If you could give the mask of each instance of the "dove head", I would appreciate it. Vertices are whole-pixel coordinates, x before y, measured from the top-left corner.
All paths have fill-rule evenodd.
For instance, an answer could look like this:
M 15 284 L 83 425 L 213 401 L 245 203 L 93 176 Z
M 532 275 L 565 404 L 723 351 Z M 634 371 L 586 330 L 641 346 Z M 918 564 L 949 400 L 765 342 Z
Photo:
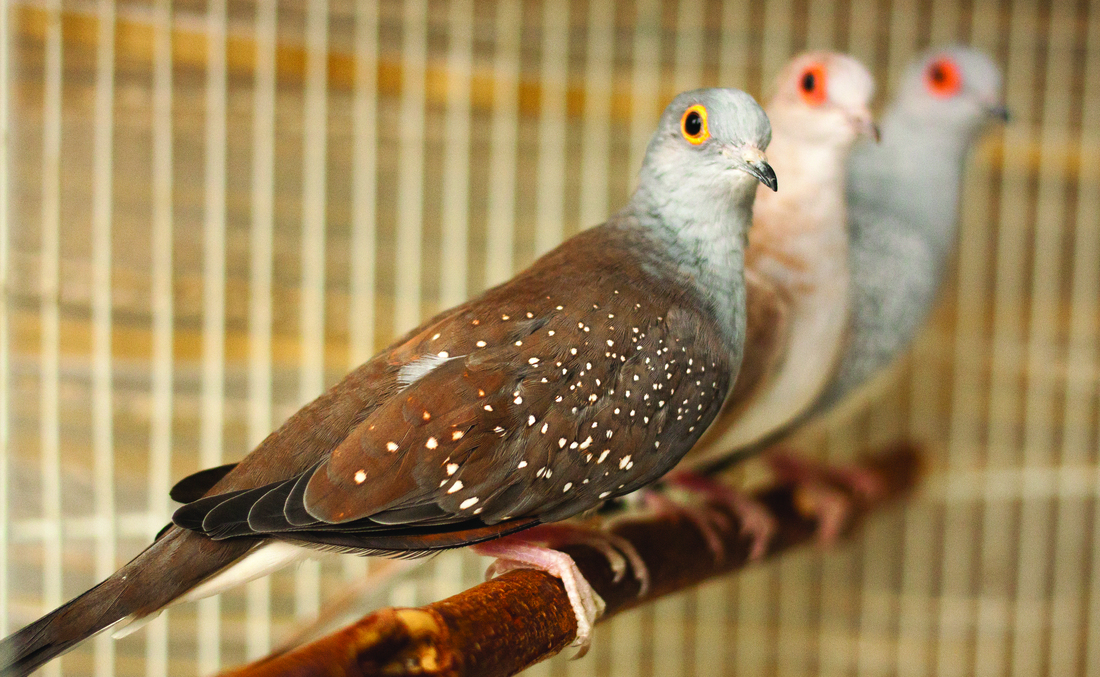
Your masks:
M 914 123 L 943 127 L 969 140 L 981 132 L 991 120 L 1007 121 L 1008 115 L 1003 101 L 1001 72 L 991 59 L 981 52 L 964 46 L 954 46 L 927 52 L 910 67 L 900 89 L 894 113 Z
M 771 137 L 771 129 L 767 116 L 751 96 L 736 89 L 701 89 L 683 93 L 676 97 L 663 113 L 657 130 L 649 144 L 640 177 L 639 195 L 664 213 L 663 205 L 673 209 L 681 207 L 689 213 L 703 204 L 751 206 L 758 181 L 776 190 L 776 178 L 764 154 Z M 678 214 L 664 214 L 675 219 Z
M 775 129 L 782 132 L 783 137 L 804 143 L 821 144 L 844 148 L 849 147 L 861 134 L 877 139 L 878 133 L 868 106 L 874 93 L 874 78 L 862 63 L 846 55 L 828 52 L 810 52 L 797 57 L 786 66 L 777 78 L 776 91 L 767 112 Z

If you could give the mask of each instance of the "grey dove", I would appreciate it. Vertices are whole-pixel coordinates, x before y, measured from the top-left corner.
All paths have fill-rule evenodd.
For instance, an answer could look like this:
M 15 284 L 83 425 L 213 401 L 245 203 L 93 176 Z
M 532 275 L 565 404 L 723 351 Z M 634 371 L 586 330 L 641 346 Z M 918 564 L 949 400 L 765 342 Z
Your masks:
M 830 408 L 885 367 L 907 349 L 932 310 L 957 240 L 960 192 L 968 152 L 993 120 L 1008 120 L 1002 100 L 1002 77 L 999 69 L 984 53 L 968 47 L 957 46 L 928 52 L 910 66 L 891 109 L 883 118 L 881 144 L 856 149 L 849 166 L 849 205 L 853 291 L 851 333 L 836 376 L 816 406 L 818 411 Z

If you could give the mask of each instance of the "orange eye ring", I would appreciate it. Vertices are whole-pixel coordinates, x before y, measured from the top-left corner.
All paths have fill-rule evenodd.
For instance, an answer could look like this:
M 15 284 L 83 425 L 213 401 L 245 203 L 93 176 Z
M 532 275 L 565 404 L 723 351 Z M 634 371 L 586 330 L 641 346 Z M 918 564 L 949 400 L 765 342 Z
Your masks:
M 931 63 L 926 70 L 925 75 L 926 86 L 933 95 L 943 98 L 954 96 L 962 87 L 962 77 L 958 67 L 951 59 L 941 58 Z
M 686 109 L 681 119 L 681 133 L 685 140 L 694 145 L 700 145 L 710 138 L 709 128 L 707 118 L 707 110 L 705 106 L 701 104 L 695 104 Z
M 817 106 L 823 104 L 827 100 L 826 75 L 824 67 L 819 64 L 813 64 L 804 70 L 799 78 L 798 85 L 799 92 L 803 100 L 810 106 Z

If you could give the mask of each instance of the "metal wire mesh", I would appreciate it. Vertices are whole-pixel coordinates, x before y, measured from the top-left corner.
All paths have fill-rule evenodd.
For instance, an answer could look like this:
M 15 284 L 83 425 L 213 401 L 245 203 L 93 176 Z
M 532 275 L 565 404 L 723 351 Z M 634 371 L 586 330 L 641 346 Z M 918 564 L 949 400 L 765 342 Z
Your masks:
M 934 464 L 925 493 L 906 508 L 876 520 L 855 544 L 827 553 L 806 552 L 616 619 L 598 631 L 590 658 L 537 666 L 532 675 L 1100 675 L 1100 406 L 1100 4 L 1092 0 L 769 0 L 765 2 L 506 0 L 111 2 L 44 0 L 5 4 L 0 17 L 0 205 L 0 445 L 0 631 L 5 634 L 93 584 L 143 547 L 171 513 L 167 487 L 190 471 L 240 456 L 288 414 L 415 321 L 501 279 L 625 200 L 658 112 L 676 90 L 723 83 L 765 96 L 770 79 L 793 53 L 809 47 L 849 51 L 875 70 L 884 99 L 912 54 L 925 45 L 964 41 L 990 52 L 1004 68 L 1013 123 L 975 150 L 967 175 L 957 269 L 933 322 L 903 366 L 864 403 L 804 440 L 834 459 L 905 433 L 929 441 Z M 119 643 L 104 636 L 46 668 L 46 674 L 204 674 L 264 653 L 328 598 L 374 565 L 349 557 L 276 575 L 216 600 L 180 607 Z M 442 555 L 379 601 L 406 604 L 436 599 L 477 581 L 481 566 L 467 555 Z

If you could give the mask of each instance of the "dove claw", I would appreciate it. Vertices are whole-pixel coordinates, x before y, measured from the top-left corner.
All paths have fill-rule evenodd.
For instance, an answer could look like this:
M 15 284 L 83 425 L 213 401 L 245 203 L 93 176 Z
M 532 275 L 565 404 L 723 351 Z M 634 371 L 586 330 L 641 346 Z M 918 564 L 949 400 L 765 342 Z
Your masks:
M 519 569 L 533 569 L 547 572 L 562 582 L 576 619 L 577 627 L 575 638 L 571 645 L 578 650 L 573 658 L 579 658 L 586 654 L 591 644 L 591 636 L 595 622 L 604 612 L 606 605 L 584 577 L 571 557 L 565 553 L 527 542 L 520 536 L 506 537 L 472 546 L 478 554 L 497 558 L 487 569 L 486 576 L 487 580 L 507 572 Z
M 768 454 L 767 461 L 777 477 L 796 483 L 796 503 L 805 514 L 815 516 L 818 521 L 816 537 L 819 544 L 826 547 L 834 545 L 843 533 L 853 512 L 853 504 L 857 502 L 870 502 L 881 496 L 885 490 L 880 479 L 873 474 L 853 466 L 832 466 L 796 455 L 787 451 L 775 451 Z

